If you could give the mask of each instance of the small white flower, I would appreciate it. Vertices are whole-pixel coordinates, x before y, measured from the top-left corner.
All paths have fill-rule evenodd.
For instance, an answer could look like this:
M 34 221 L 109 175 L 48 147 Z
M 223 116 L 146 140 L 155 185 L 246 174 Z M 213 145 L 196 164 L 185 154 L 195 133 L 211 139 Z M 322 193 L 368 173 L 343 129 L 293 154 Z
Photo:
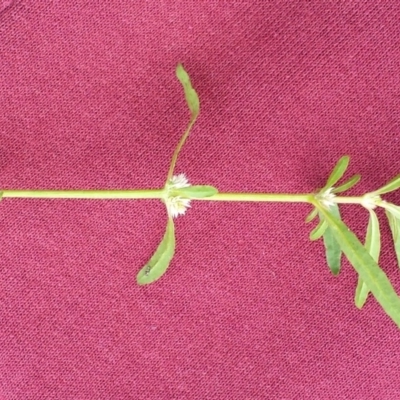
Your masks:
M 373 195 L 367 194 L 363 196 L 362 200 L 361 205 L 366 208 L 372 210 L 376 208 L 378 203 L 380 202 L 384 203 L 378 195 Z
M 190 207 L 190 199 L 183 198 L 179 196 L 174 196 L 176 197 L 168 197 L 166 201 L 167 207 L 171 216 L 174 218 L 178 217 L 180 215 L 184 215 L 186 211 L 186 209 Z
M 169 187 L 177 189 L 191 186 L 186 177 L 184 173 L 181 173 L 181 174 L 173 176 L 170 180 L 169 183 Z
M 169 213 L 174 219 L 180 215 L 184 215 L 186 211 L 190 206 L 190 199 L 174 194 L 175 190 L 191 186 L 186 177 L 182 172 L 181 174 L 172 177 L 169 182 L 167 186 L 167 196 L 165 202 Z
M 332 192 L 333 188 L 329 188 L 324 191 L 317 194 L 317 199 L 328 209 L 335 204 L 334 197 L 335 199 L 335 194 Z

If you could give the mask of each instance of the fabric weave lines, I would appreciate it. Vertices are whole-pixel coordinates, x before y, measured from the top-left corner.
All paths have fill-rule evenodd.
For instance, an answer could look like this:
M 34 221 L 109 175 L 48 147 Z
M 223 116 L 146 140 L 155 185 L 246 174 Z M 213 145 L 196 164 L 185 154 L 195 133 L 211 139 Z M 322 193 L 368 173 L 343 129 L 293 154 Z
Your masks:
M 304 193 L 322 187 L 334 163 L 344 154 L 352 156 L 348 174 L 360 173 L 364 179 L 350 192 L 356 195 L 378 187 L 400 172 L 400 3 L 395 1 L 286 1 L 71 1 L 0 0 L 0 189 L 90 189 L 159 188 L 164 184 L 171 155 L 190 118 L 175 72 L 176 63 L 183 62 L 200 97 L 202 112 L 178 160 L 176 174 L 184 172 L 192 184 L 210 184 L 222 191 Z M 146 263 L 162 237 L 166 221 L 165 206 L 156 200 L 54 200 L 4 199 L 0 205 L 0 400 L 186 399 L 400 399 L 400 333 L 372 298 L 360 312 L 352 302 L 358 277 L 346 261 L 339 277 L 331 276 L 325 262 L 323 244 L 308 242 L 310 227 L 303 222 L 311 207 L 303 204 L 254 204 L 193 201 L 185 216 L 176 219 L 177 253 L 167 274 L 153 286 L 137 287 L 135 274 Z M 400 293 L 400 279 L 385 217 L 380 213 L 383 244 L 381 264 Z M 369 213 L 351 205 L 342 207 L 342 216 L 363 241 Z M 400 193 L 387 196 L 393 202 L 400 205 Z

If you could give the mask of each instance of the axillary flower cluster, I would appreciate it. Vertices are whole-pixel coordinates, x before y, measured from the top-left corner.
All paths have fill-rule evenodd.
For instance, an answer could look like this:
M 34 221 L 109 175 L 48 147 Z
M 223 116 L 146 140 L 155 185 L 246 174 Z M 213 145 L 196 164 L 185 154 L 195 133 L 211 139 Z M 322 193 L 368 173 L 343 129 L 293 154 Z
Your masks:
M 186 211 L 190 206 L 191 199 L 184 196 L 184 192 L 180 191 L 179 189 L 187 188 L 191 186 L 187 178 L 184 173 L 178 174 L 180 175 L 175 175 L 169 180 L 165 187 L 166 192 L 164 201 L 166 205 L 169 215 L 175 218 L 181 215 L 184 215 Z

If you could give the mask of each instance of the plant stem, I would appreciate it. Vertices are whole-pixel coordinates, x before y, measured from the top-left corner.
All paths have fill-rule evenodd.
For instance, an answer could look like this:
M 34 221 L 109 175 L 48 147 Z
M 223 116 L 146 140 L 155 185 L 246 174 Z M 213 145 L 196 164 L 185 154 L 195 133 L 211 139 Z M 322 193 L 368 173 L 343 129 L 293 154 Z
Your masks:
M 162 189 L 124 190 L 3 190 L 3 198 L 48 198 L 71 199 L 161 199 L 165 198 L 166 192 L 164 188 Z M 270 193 L 218 193 L 210 197 L 195 199 L 193 200 L 220 201 L 281 202 L 300 203 L 314 203 L 314 194 L 292 194 Z M 338 196 L 334 198 L 335 203 L 350 204 L 361 204 L 364 197 L 352 197 Z
M 196 120 L 197 116 L 197 115 L 192 116 L 192 117 L 188 126 L 180 140 L 174 152 L 172 157 L 171 162 L 167 176 L 166 184 L 168 183 L 171 178 L 172 178 L 175 166 L 179 153 L 191 130 Z
M 295 194 L 261 193 L 217 193 L 216 195 L 209 197 L 198 199 L 195 200 L 225 201 L 243 201 L 266 202 L 305 202 L 310 203 L 313 197 L 313 194 Z
M 356 197 L 355 195 L 354 197 L 348 196 L 338 196 L 334 198 L 334 202 L 336 203 L 345 204 L 361 204 L 364 198 L 363 196 Z
M 16 198 L 53 198 L 76 199 L 158 199 L 164 197 L 165 189 L 147 189 L 145 190 L 3 190 L 3 197 Z

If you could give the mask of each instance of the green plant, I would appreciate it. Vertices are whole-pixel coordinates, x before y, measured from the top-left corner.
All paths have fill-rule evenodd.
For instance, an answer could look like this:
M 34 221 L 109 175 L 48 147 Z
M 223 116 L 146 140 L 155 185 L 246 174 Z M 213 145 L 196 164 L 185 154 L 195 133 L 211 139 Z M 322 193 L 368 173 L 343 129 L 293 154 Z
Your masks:
M 199 98 L 191 83 L 189 76 L 180 63 L 175 71 L 183 88 L 186 100 L 191 116 L 188 126 L 174 151 L 164 187 L 159 189 L 127 190 L 4 190 L 1 197 L 22 198 L 50 198 L 139 199 L 148 198 L 161 199 L 166 206 L 167 216 L 166 231 L 158 247 L 148 262 L 138 273 L 137 282 L 141 285 L 149 284 L 157 280 L 165 273 L 175 252 L 175 235 L 174 218 L 185 213 L 192 200 L 284 202 L 297 202 L 308 203 L 314 207 L 306 219 L 307 224 L 317 218 L 319 222 L 310 234 L 310 240 L 317 240 L 322 238 L 325 246 L 327 263 L 332 273 L 336 276 L 340 271 L 342 254 L 347 258 L 356 271 L 359 277 L 355 295 L 355 304 L 359 309 L 363 306 L 369 293 L 373 295 L 393 321 L 400 327 L 400 300 L 386 275 L 378 264 L 380 249 L 380 236 L 379 223 L 375 210 L 376 206 L 384 208 L 390 225 L 397 259 L 400 265 L 400 207 L 385 201 L 381 196 L 400 188 L 400 174 L 394 178 L 381 188 L 361 196 L 343 196 L 342 194 L 359 182 L 361 175 L 356 175 L 341 184 L 336 185 L 342 178 L 349 164 L 349 156 L 343 156 L 337 163 L 323 188 L 312 193 L 300 194 L 256 193 L 219 193 L 215 187 L 204 185 L 191 186 L 184 174 L 174 175 L 175 166 L 179 153 L 187 138 L 199 114 L 200 108 Z M 370 216 L 364 245 L 360 241 L 341 219 L 339 207 L 343 204 L 359 204 L 367 210 Z

